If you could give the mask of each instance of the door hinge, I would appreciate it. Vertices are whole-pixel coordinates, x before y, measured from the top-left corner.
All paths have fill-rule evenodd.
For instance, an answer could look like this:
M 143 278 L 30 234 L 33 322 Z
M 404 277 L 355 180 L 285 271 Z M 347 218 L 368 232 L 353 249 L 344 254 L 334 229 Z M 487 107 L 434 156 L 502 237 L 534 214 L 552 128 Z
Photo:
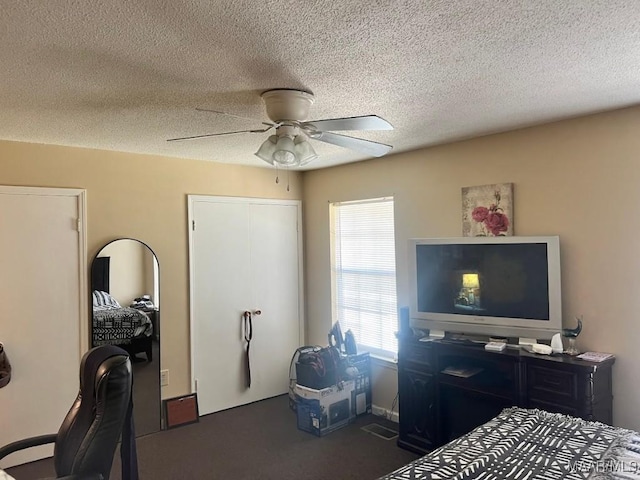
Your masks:
M 81 232 L 82 230 L 82 224 L 81 219 L 77 218 L 75 221 L 75 227 L 78 232 Z
M 192 220 L 192 231 L 195 231 L 196 227 L 196 224 L 195 220 Z
M 195 380 L 194 384 L 195 382 L 194 388 L 195 386 L 195 393 L 199 392 L 198 391 L 198 381 L 196 378 Z

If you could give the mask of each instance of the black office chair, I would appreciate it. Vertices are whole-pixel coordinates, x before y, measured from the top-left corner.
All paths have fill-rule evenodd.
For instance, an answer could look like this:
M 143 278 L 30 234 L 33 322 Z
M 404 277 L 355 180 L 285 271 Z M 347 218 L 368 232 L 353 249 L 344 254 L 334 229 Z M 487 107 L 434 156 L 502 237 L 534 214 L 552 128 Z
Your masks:
M 14 442 L 0 449 L 0 459 L 16 451 L 36 446 L 55 442 L 54 453 L 54 463 L 57 479 L 74 480 L 105 480 L 109 478 L 115 450 L 121 434 L 122 438 L 121 452 L 123 469 L 122 476 L 123 480 L 138 480 L 137 461 L 132 413 L 132 369 L 129 355 L 123 350 L 114 346 L 106 345 L 91 349 L 83 356 L 80 367 L 80 389 L 76 399 L 64 420 L 57 434 L 42 435 Z

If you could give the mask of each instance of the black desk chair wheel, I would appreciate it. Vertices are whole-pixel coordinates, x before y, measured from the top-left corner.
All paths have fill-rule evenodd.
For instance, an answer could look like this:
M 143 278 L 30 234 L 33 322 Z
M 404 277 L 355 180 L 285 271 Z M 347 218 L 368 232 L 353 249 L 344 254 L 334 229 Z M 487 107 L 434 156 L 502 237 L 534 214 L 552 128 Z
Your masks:
M 132 412 L 132 386 L 133 380 L 131 362 L 128 353 L 116 346 L 106 345 L 91 349 L 83 356 L 80 367 L 80 389 L 76 399 L 64 420 L 57 434 L 44 435 L 17 441 L 0 448 L 0 459 L 14 452 L 39 445 L 55 443 L 53 459 L 56 473 L 56 479 L 75 480 L 108 480 L 116 447 L 122 433 L 121 453 L 123 470 L 122 475 L 123 480 L 138 480 L 136 451 Z

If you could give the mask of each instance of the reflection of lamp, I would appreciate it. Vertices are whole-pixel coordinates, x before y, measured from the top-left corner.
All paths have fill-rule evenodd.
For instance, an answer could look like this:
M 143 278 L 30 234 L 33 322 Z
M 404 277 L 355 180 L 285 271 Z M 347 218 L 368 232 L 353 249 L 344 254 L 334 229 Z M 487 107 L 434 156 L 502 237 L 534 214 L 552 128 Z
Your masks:
M 474 273 L 467 273 L 463 274 L 463 287 L 466 288 L 479 288 L 479 278 L 478 274 Z
M 317 154 L 303 135 L 298 135 L 294 137 L 289 135 L 272 135 L 263 143 L 255 154 L 257 156 L 263 160 L 273 165 L 292 167 L 302 166 L 317 158 Z
M 480 289 L 479 279 L 479 275 L 476 273 L 464 273 L 462 276 L 462 286 L 466 293 L 468 301 L 470 305 L 476 305 L 476 297 L 475 292 Z

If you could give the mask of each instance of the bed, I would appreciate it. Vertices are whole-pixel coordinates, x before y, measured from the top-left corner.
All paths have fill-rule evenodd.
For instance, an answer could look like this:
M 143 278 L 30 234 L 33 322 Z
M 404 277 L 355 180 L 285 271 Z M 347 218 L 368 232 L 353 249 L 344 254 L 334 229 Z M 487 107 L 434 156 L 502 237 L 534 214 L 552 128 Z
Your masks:
M 146 313 L 138 309 L 127 307 L 123 307 L 107 292 L 100 290 L 94 290 L 92 294 L 93 309 L 92 322 L 92 346 L 111 344 L 121 346 L 134 356 L 139 352 L 145 352 L 148 361 L 152 361 L 152 337 L 153 329 L 151 320 Z
M 549 413 L 541 410 L 512 407 L 505 409 L 496 417 L 465 435 L 398 469 L 379 480 L 468 480 L 472 479 L 493 480 L 517 479 L 521 480 L 640 479 L 640 433 L 596 422 L 591 422 L 561 414 Z

